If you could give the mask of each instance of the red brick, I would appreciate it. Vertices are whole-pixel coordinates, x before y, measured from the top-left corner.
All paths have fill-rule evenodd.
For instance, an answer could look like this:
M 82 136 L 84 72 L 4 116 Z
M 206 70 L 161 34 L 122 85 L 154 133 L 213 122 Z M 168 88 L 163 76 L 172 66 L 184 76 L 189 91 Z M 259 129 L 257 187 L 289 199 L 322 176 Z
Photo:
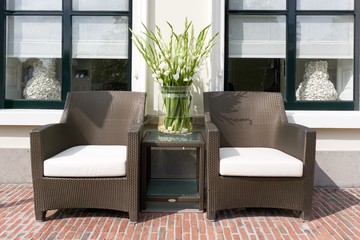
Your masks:
M 173 225 L 171 225 L 167 227 L 166 236 L 165 240 L 166 239 L 175 239 L 174 230 L 174 229 Z
M 183 233 L 190 233 L 190 223 L 189 219 L 184 219 L 183 221 L 183 225 L 182 229 Z
M 249 218 L 249 221 L 243 221 L 243 222 L 245 226 L 246 231 L 250 234 L 254 234 L 255 232 L 254 227 L 251 220 L 253 219 Z
M 60 210 L 52 210 L 47 213 L 49 220 L 43 222 L 35 221 L 33 205 L 32 186 L 28 184 L 0 184 L 0 239 L 64 239 L 68 238 L 83 239 L 170 239 L 266 239 L 312 239 L 317 240 L 326 239 L 357 239 L 360 234 L 360 205 L 359 201 L 360 189 L 314 189 L 313 220 L 303 224 L 300 218 L 293 211 L 276 209 L 235 209 L 220 211 L 218 221 L 212 222 L 206 219 L 206 213 L 186 213 L 182 212 L 176 213 L 140 213 L 140 222 L 136 224 L 130 223 L 127 213 L 105 210 L 86 210 L 82 209 Z
M 122 219 L 120 225 L 119 230 L 117 230 L 121 233 L 124 233 L 125 232 L 127 227 L 128 221 L 124 219 Z
M 232 235 L 229 227 L 224 227 L 223 230 L 223 234 L 225 239 L 232 239 Z
M 175 235 L 176 239 L 182 239 L 182 235 L 183 231 L 182 233 L 182 227 L 175 227 Z
M 131 239 L 134 233 L 134 225 L 132 224 L 130 225 L 128 225 L 125 235 L 125 239 Z
M 215 240 L 216 239 L 215 236 L 214 229 L 211 227 L 207 227 L 207 232 L 208 240 Z
M 241 238 L 241 239 L 245 240 L 249 239 L 249 236 L 246 231 L 245 228 L 240 228 L 239 231 Z

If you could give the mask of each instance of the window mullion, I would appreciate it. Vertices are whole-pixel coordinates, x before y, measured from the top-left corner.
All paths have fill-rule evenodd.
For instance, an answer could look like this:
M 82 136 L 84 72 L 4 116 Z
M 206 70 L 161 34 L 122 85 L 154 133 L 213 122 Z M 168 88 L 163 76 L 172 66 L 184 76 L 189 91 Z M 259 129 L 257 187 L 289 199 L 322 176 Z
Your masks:
M 223 90 L 229 90 L 228 87 L 229 83 L 228 79 L 229 73 L 229 14 L 230 16 L 229 9 L 229 1 L 225 1 L 225 22 L 224 20 L 225 26 L 224 30 L 225 34 L 224 39 L 225 40 L 224 49 L 225 58 L 224 67 L 225 65 L 224 72 L 224 85 Z
M 5 69 L 6 49 L 5 45 L 6 41 L 6 18 L 5 13 L 6 1 L 2 1 L 0 4 L 0 33 L 2 37 L 0 39 L 0 48 L 1 46 L 0 53 L 0 79 L 2 79 L 2 81 L 0 81 L 0 108 L 4 108 L 5 90 Z
M 127 67 L 128 73 L 127 82 L 128 80 L 128 90 L 131 91 L 132 91 L 132 54 L 132 40 L 130 32 L 128 35 L 128 61 L 129 63 Z M 133 12 L 132 7 L 133 6 L 132 1 L 129 1 L 129 7 L 128 12 L 129 10 L 128 19 L 128 27 L 131 28 L 132 28 L 132 14 L 129 14 Z
M 62 27 L 62 100 L 65 100 L 67 92 L 69 92 L 71 88 L 71 54 L 72 42 L 71 44 L 72 38 L 72 20 L 71 22 L 72 1 L 68 0 L 63 0 L 63 4 Z
M 288 102 L 295 102 L 296 100 L 295 92 L 296 92 L 295 88 L 296 88 L 295 84 L 296 74 L 296 13 L 295 15 L 296 7 L 296 1 L 288 0 L 288 4 L 287 25 L 287 29 L 286 60 L 286 89 L 285 100 Z
M 359 44 L 360 40 L 360 28 L 359 30 L 360 22 L 360 1 L 355 1 L 355 11 L 354 22 L 355 26 L 354 31 L 355 31 L 354 36 L 355 37 L 354 42 L 354 81 L 354 90 L 353 88 L 354 94 L 354 105 L 355 110 L 359 110 L 360 108 L 360 102 L 359 104 L 360 98 L 360 92 L 359 87 L 360 75 L 359 77 L 360 71 L 360 59 L 359 61 L 360 55 L 360 48 Z

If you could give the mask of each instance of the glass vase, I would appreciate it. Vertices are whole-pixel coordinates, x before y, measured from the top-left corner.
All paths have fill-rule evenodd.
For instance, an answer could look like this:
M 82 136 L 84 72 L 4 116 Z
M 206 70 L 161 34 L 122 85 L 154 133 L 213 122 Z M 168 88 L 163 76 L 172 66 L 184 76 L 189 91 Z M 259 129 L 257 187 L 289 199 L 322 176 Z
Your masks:
M 159 116 L 158 131 L 163 133 L 174 134 L 188 134 L 192 132 L 192 101 L 191 86 L 161 86 L 160 91 L 158 103 L 159 103 Z

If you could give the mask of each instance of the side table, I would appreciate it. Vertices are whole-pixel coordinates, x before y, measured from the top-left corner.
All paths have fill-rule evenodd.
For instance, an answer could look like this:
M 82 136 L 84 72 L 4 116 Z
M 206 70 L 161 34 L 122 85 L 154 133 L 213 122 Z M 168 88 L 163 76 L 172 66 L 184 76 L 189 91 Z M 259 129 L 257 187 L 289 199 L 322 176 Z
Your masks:
M 142 141 L 141 172 L 141 195 L 140 206 L 142 210 L 145 210 L 147 202 L 190 202 L 199 204 L 199 210 L 204 211 L 204 166 L 205 144 L 202 134 L 199 132 L 192 132 L 191 134 L 181 135 L 164 134 L 157 131 L 147 131 Z M 151 151 L 156 148 L 160 148 L 165 151 L 173 149 L 196 149 L 197 166 L 195 179 L 155 179 L 151 178 Z M 173 159 L 166 159 L 166 161 L 170 161 Z

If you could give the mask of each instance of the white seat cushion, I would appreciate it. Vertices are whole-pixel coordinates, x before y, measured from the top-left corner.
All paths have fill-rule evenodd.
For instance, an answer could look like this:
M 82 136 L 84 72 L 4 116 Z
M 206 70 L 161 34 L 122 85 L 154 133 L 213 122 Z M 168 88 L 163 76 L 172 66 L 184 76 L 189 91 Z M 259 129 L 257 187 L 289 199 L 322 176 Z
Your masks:
M 44 161 L 44 176 L 59 177 L 105 177 L 126 176 L 127 146 L 117 145 L 85 145 L 81 146 L 76 146 L 68 149 Z
M 224 176 L 250 176 L 259 177 L 301 177 L 303 174 L 303 165 L 302 161 L 276 149 L 266 148 L 220 148 L 220 174 Z

